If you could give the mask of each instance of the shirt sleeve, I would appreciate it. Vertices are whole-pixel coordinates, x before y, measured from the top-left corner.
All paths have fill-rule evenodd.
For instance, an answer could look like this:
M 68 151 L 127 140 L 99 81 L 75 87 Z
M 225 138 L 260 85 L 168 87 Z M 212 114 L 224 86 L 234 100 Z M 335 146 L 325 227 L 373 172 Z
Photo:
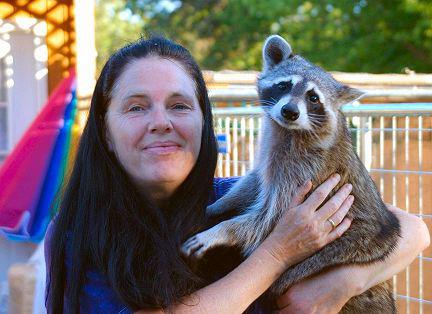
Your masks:
M 213 203 L 227 193 L 230 189 L 241 177 L 226 177 L 222 178 L 218 177 L 214 178 L 213 185 L 214 190 L 214 194 L 212 199 L 210 203 Z
M 112 288 L 107 277 L 95 269 L 86 270 L 86 279 L 80 295 L 80 312 L 83 313 L 101 314 L 106 313 L 120 313 L 124 314 L 133 312 L 123 303 Z M 52 243 L 52 237 L 55 221 L 52 221 L 48 227 L 45 238 L 44 247 L 46 266 L 46 282 L 45 301 L 50 281 L 50 271 L 51 259 L 50 250 Z M 66 258 L 65 263 L 68 280 L 71 280 L 70 275 L 70 269 L 72 265 L 70 250 L 71 250 L 70 243 L 67 243 L 66 248 Z M 67 311 L 69 301 L 67 297 L 64 298 L 65 314 Z M 48 313 L 53 312 L 49 310 L 49 304 L 46 304 Z

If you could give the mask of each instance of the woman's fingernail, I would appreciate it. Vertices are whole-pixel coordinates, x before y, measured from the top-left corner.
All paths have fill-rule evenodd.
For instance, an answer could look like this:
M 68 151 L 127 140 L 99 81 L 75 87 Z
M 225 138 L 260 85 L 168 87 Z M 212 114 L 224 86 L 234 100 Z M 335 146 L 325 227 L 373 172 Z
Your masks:
M 334 179 L 338 181 L 340 180 L 340 175 L 337 173 L 333 175 L 333 179 Z
M 346 187 L 347 190 L 350 191 L 352 190 L 352 185 L 351 184 L 347 184 Z
M 349 196 L 349 201 L 352 203 L 354 200 L 354 196 L 352 195 Z

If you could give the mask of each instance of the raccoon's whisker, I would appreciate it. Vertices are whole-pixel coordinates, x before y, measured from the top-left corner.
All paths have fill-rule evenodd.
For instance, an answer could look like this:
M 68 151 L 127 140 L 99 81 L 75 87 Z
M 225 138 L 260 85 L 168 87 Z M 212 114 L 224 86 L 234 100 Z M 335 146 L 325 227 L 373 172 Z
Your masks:
M 313 130 L 308 130 L 311 137 L 312 137 L 317 141 L 319 141 L 320 140 L 318 134 L 312 129 Z
M 319 142 L 320 140 L 319 136 L 315 131 L 315 129 L 319 129 L 320 127 L 320 126 L 316 121 L 310 120 L 312 128 L 312 130 L 308 130 L 313 138 L 315 138 L 315 140 Z
M 271 107 L 275 105 L 276 104 L 270 103 L 261 103 L 261 106 L 266 107 Z
M 248 115 L 243 115 L 240 117 L 246 119 L 257 118 L 257 116 L 252 114 Z
M 319 126 L 322 124 L 323 120 L 322 121 L 314 119 L 312 119 L 308 120 L 312 123 L 310 124 L 313 124 L 318 127 Z
M 312 128 L 311 131 L 314 136 L 317 140 L 319 140 L 319 136 L 316 132 L 316 130 L 319 128 L 315 126 L 315 127 Z
M 308 116 L 312 119 L 320 121 L 320 120 L 324 120 L 325 118 L 325 117 L 321 115 L 309 114 L 308 112 Z
M 245 103 L 247 104 L 245 105 L 258 105 L 256 104 L 260 105 L 266 102 L 264 101 L 249 101 Z
M 319 117 L 323 118 L 323 115 L 318 114 L 308 113 L 308 116 L 315 117 Z
M 265 102 L 274 104 L 277 102 L 268 100 L 262 99 L 263 100 L 259 99 L 261 100 L 257 100 L 257 102 L 261 103 Z
M 312 130 L 306 130 L 309 137 L 311 137 L 313 140 L 318 141 L 319 141 L 319 139 L 316 133 Z
M 259 103 L 262 101 L 259 99 L 254 99 L 256 100 L 252 100 L 244 101 L 247 103 Z
M 319 125 L 324 124 L 322 123 L 326 120 L 321 120 L 314 118 L 316 119 L 310 119 L 308 120 L 312 123 L 316 123 L 314 124 Z
M 321 119 L 316 117 L 309 117 L 309 121 L 312 122 L 316 123 L 321 124 L 325 121 L 325 119 Z
M 324 118 L 318 119 L 320 118 L 314 117 L 310 117 L 309 121 L 317 126 L 320 126 L 325 120 Z
M 261 100 L 257 99 L 259 100 L 252 100 L 245 103 L 250 104 L 260 104 L 260 105 L 264 104 L 275 105 L 275 103 L 267 100 Z
M 274 105 L 272 104 L 264 103 L 260 105 L 263 107 L 270 107 Z

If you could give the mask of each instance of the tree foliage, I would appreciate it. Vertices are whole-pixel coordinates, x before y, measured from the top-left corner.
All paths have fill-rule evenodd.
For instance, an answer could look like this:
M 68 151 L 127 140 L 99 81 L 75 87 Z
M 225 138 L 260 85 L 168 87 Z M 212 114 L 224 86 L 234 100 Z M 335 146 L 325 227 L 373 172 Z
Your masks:
M 432 72 L 432 9 L 431 0 L 329 0 L 325 1 L 313 0 L 304 1 L 296 0 L 287 1 L 283 0 L 204 0 L 198 1 L 186 0 L 180 1 L 158 0 L 125 0 L 125 8 L 140 15 L 145 22 L 142 30 L 162 33 L 180 42 L 190 49 L 204 69 L 221 69 L 225 68 L 242 70 L 261 69 L 261 46 L 267 35 L 275 33 L 279 34 L 290 42 L 295 51 L 329 70 L 379 73 L 386 72 L 401 72 L 406 67 L 417 72 Z
M 125 3 L 121 0 L 96 0 L 95 19 L 95 28 L 96 39 L 95 37 L 97 52 L 98 52 L 96 60 L 98 73 L 100 73 L 102 67 L 112 53 L 129 42 L 137 39 L 143 31 L 145 21 L 141 16 L 133 15 L 130 10 L 125 10 Z

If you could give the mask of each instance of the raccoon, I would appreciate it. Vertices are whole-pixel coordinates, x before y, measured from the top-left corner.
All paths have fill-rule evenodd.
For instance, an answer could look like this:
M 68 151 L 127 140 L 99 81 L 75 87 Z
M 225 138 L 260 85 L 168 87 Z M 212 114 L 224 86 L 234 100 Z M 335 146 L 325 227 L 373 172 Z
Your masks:
M 400 234 L 400 225 L 395 215 L 388 211 L 367 171 L 354 151 L 345 118 L 340 109 L 341 105 L 352 102 L 362 96 L 362 92 L 336 81 L 329 73 L 298 55 L 294 55 L 288 42 L 277 34 L 266 39 L 263 48 L 263 70 L 257 81 L 258 94 L 264 111 L 261 139 L 256 166 L 246 176 L 239 180 L 226 195 L 207 208 L 207 215 L 214 216 L 235 210 L 238 215 L 192 237 L 181 247 L 185 255 L 201 258 L 207 250 L 216 246 L 239 246 L 244 256 L 250 255 L 272 230 L 292 200 L 298 187 L 310 178 L 315 188 L 334 173 L 340 173 L 341 179 L 335 190 L 347 183 L 351 183 L 354 202 L 349 211 L 352 221 L 350 228 L 340 238 L 329 244 L 310 257 L 288 269 L 268 290 L 272 297 L 280 296 L 292 285 L 302 279 L 317 273 L 331 266 L 353 263 L 364 264 L 385 259 L 395 248 Z M 396 309 L 389 282 L 377 286 L 351 299 L 342 309 L 341 313 L 395 313 Z

